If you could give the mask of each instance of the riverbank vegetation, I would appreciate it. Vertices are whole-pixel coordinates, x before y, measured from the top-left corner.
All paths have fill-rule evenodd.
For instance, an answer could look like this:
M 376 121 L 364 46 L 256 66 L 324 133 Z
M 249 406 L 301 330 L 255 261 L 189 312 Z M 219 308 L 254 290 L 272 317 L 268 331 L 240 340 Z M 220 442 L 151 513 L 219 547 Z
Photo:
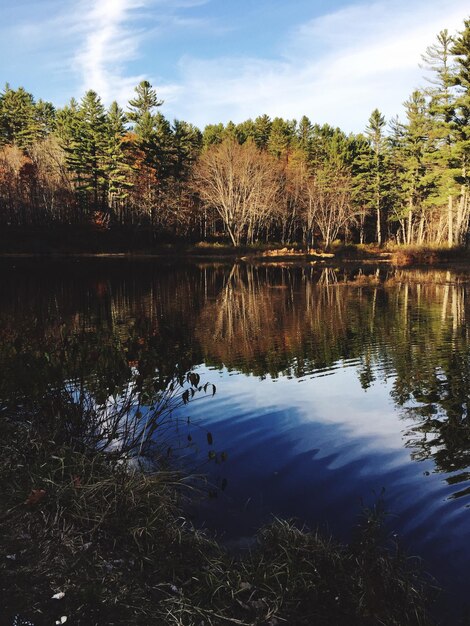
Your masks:
M 462 31 L 453 36 L 444 29 L 424 53 L 425 87 L 413 92 L 404 104 L 404 118 L 386 121 L 379 110 L 372 111 L 364 133 L 348 135 L 338 128 L 311 122 L 305 115 L 300 121 L 262 116 L 236 124 L 209 124 L 202 132 L 187 121 L 165 119 L 156 91 L 146 80 L 140 83 L 125 112 L 115 101 L 106 109 L 97 93 L 88 91 L 79 103 L 75 99 L 59 110 L 22 89 L 6 86 L 0 96 L 0 222 L 4 231 L 16 233 L 89 229 L 119 232 L 114 247 L 119 251 L 157 241 L 229 241 L 235 246 L 264 242 L 329 247 L 337 237 L 347 243 L 466 246 L 470 213 L 469 178 L 470 138 L 470 20 L 465 20 Z
M 169 467 L 166 454 L 158 453 L 152 457 L 153 470 L 145 472 L 129 463 L 129 456 L 115 450 L 97 452 L 96 447 L 85 446 L 83 437 L 76 439 L 78 421 L 89 432 L 90 410 L 85 411 L 63 391 L 44 401 L 39 412 L 10 415 L 4 408 L 1 424 L 0 483 L 2 487 L 0 518 L 0 606 L 3 624 L 42 624 L 66 623 L 81 625 L 128 624 L 209 625 L 236 624 L 361 624 L 419 625 L 431 623 L 427 608 L 432 589 L 415 561 L 408 558 L 383 534 L 383 511 L 379 505 L 364 513 L 349 546 L 341 544 L 326 536 L 277 520 L 259 532 L 255 546 L 243 554 L 231 554 L 210 537 L 194 529 L 184 514 L 183 504 L 190 496 L 187 477 Z M 193 477 L 191 489 L 198 488 Z

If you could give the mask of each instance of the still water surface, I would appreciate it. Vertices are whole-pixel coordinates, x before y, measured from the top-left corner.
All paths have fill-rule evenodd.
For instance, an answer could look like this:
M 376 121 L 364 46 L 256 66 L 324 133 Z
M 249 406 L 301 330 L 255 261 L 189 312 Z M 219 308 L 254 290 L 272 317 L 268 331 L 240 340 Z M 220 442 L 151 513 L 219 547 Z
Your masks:
M 401 536 L 409 551 L 423 557 L 427 568 L 450 590 L 447 602 L 459 604 L 467 592 L 467 567 L 470 551 L 470 427 L 468 408 L 470 385 L 469 299 L 470 275 L 448 271 L 353 270 L 301 267 L 235 265 L 84 259 L 64 261 L 3 260 L 0 265 L 0 358 L 2 399 L 40 392 L 48 385 L 48 366 L 65 333 L 76 333 L 83 337 L 80 366 L 98 399 L 126 384 L 134 368 L 144 377 L 168 378 L 175 372 L 194 371 L 217 387 L 217 394 L 189 403 L 182 412 L 192 420 L 192 445 L 189 455 L 197 463 L 207 458 L 206 431 L 211 430 L 218 461 L 203 464 L 216 496 L 195 511 L 195 523 L 208 526 L 229 542 L 242 542 L 273 516 L 294 517 L 311 526 L 320 525 L 347 540 L 363 502 L 372 503 L 382 493 L 391 516 L 387 525 Z M 63 354 L 65 376 L 76 376 L 74 354 Z

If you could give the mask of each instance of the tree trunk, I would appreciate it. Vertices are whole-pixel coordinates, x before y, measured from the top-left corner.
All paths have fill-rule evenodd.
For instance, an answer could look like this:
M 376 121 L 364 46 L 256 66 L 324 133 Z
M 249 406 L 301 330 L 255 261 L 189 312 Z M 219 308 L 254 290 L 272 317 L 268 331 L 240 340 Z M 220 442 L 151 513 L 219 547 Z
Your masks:
M 407 240 L 407 244 L 410 245 L 412 242 L 412 229 L 413 207 L 413 201 L 411 197 L 410 196 L 409 203 L 408 224 Z
M 380 203 L 377 203 L 377 242 L 379 246 L 382 244 L 382 239 L 381 220 L 381 216 Z
M 448 243 L 449 247 L 452 247 L 454 242 L 453 231 L 453 197 L 449 194 L 448 201 Z
M 422 246 L 424 235 L 424 225 L 425 221 L 424 214 L 423 210 L 421 210 L 420 223 L 419 222 L 418 237 L 418 244 Z
M 227 229 L 230 238 L 234 247 L 237 247 L 238 243 L 237 238 L 236 240 L 235 234 L 231 227 L 227 224 Z

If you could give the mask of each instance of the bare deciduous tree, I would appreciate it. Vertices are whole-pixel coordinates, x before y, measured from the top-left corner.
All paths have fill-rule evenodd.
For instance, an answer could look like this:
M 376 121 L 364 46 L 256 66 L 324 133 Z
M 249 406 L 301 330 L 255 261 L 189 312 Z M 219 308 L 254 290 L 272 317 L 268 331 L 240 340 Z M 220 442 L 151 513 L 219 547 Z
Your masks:
M 211 146 L 201 156 L 195 168 L 193 182 L 195 189 L 204 203 L 215 210 L 222 220 L 233 244 L 238 247 L 243 240 L 252 241 L 257 230 L 263 227 L 277 207 L 280 185 L 280 167 L 277 161 L 266 153 L 261 153 L 251 141 L 240 146 L 235 140 L 229 139 L 218 145 Z
M 313 218 L 321 233 L 325 248 L 328 248 L 331 243 L 338 235 L 341 230 L 354 220 L 358 212 L 351 199 L 351 176 L 348 170 L 339 167 L 328 166 L 317 169 L 315 173 L 307 182 L 307 193 L 309 200 L 309 205 L 313 211 Z
M 74 188 L 70 174 L 67 168 L 65 152 L 55 137 L 51 135 L 40 141 L 35 142 L 29 149 L 29 156 L 35 168 L 36 190 L 36 201 L 41 210 L 42 216 L 46 221 L 59 221 L 67 223 L 73 221 L 73 217 L 68 209 L 74 206 L 73 198 Z

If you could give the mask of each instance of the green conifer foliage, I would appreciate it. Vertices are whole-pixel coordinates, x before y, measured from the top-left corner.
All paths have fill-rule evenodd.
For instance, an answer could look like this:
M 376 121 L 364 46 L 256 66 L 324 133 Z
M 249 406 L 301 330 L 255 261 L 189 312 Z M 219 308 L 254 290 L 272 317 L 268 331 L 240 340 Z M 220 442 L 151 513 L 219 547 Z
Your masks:
M 272 121 L 270 117 L 266 114 L 256 118 L 254 122 L 254 137 L 255 143 L 258 149 L 263 150 L 267 150 L 269 140 L 271 132 L 272 126 Z
M 447 213 L 447 237 L 449 245 L 453 245 L 455 238 L 455 228 L 454 209 L 455 199 L 459 192 L 456 177 L 460 171 L 455 148 L 456 144 L 455 127 L 454 123 L 456 98 L 455 85 L 455 60 L 452 54 L 454 40 L 447 30 L 443 30 L 438 35 L 435 43 L 428 47 L 423 57 L 425 68 L 431 72 L 431 76 L 428 80 L 430 87 L 425 91 L 429 98 L 429 110 L 432 122 L 430 130 L 430 141 L 432 145 L 432 151 L 428 158 L 429 170 L 429 176 L 434 180 L 434 190 L 427 201 L 429 205 L 441 208 L 441 220 L 444 216 L 444 209 Z
M 355 182 L 359 189 L 360 195 L 368 208 L 374 211 L 376 219 L 376 241 L 381 246 L 383 241 L 384 212 L 386 208 L 386 198 L 389 188 L 386 163 L 387 153 L 387 140 L 385 134 L 386 120 L 378 109 L 374 109 L 369 119 L 365 134 L 368 141 L 368 149 L 359 155 L 356 161 L 358 172 Z
M 33 96 L 22 87 L 15 90 L 6 84 L 4 90 L 0 95 L 0 144 L 15 144 L 21 148 L 27 148 L 34 140 L 37 137 L 38 129 L 35 112 L 35 105 Z
M 205 126 L 203 133 L 203 141 L 204 149 L 211 145 L 214 145 L 222 143 L 224 137 L 225 131 L 224 125 L 221 123 L 216 124 L 210 124 Z
M 390 180 L 388 196 L 391 213 L 390 220 L 397 220 L 400 224 L 399 238 L 404 244 L 423 243 L 424 237 L 424 228 L 427 217 L 427 208 L 428 200 L 435 188 L 435 178 L 429 166 L 433 153 L 433 147 L 431 141 L 432 121 L 424 92 L 415 90 L 404 104 L 406 116 L 406 123 L 402 123 L 397 119 L 392 120 L 389 141 L 388 174 Z
M 235 131 L 235 135 L 237 140 L 241 145 L 247 141 L 254 141 L 255 137 L 255 127 L 254 123 L 252 119 L 249 119 L 237 125 Z
M 113 102 L 108 109 L 106 121 L 106 135 L 107 141 L 105 149 L 105 161 L 104 170 L 107 180 L 108 206 L 119 221 L 123 221 L 123 215 L 124 211 L 123 202 L 128 197 L 128 191 L 133 187 L 132 164 L 132 158 L 129 141 L 126 141 L 127 131 L 127 118 L 124 112 L 119 106 L 117 102 Z
M 155 125 L 155 119 L 154 110 L 162 105 L 163 101 L 158 99 L 156 91 L 147 80 L 143 80 L 135 87 L 136 97 L 129 101 L 129 111 L 127 115 L 128 120 L 134 124 L 134 131 L 144 144 L 151 142 L 153 136 Z
M 196 127 L 189 123 L 182 121 L 174 120 L 173 125 L 173 143 L 175 156 L 174 171 L 174 175 L 176 179 L 182 179 L 186 180 L 190 174 L 191 168 L 194 164 L 202 149 L 202 134 Z
M 291 152 L 295 148 L 296 136 L 296 130 L 297 124 L 295 120 L 285 120 L 276 116 L 272 122 L 267 147 L 268 152 L 277 158 L 287 161 Z
M 39 99 L 35 106 L 35 111 L 34 115 L 37 129 L 36 137 L 40 139 L 43 139 L 51 134 L 54 130 L 56 113 L 55 108 L 52 103 Z
M 455 222 L 455 238 L 457 243 L 464 243 L 467 237 L 470 214 L 470 196 L 469 192 L 470 186 L 470 18 L 464 21 L 464 28 L 455 39 L 452 51 L 456 59 L 456 69 L 455 82 L 457 90 L 457 96 L 455 105 L 456 153 L 460 167 L 460 171 L 456 178 L 460 186 L 460 193 Z
M 91 215 L 93 211 L 99 211 L 106 208 L 107 181 L 106 170 L 106 163 L 108 142 L 107 121 L 104 107 L 97 93 L 91 90 L 84 95 L 78 109 L 74 101 L 58 117 L 58 128 L 63 137 L 63 146 L 67 153 L 67 163 L 73 173 L 80 204 L 86 215 Z

